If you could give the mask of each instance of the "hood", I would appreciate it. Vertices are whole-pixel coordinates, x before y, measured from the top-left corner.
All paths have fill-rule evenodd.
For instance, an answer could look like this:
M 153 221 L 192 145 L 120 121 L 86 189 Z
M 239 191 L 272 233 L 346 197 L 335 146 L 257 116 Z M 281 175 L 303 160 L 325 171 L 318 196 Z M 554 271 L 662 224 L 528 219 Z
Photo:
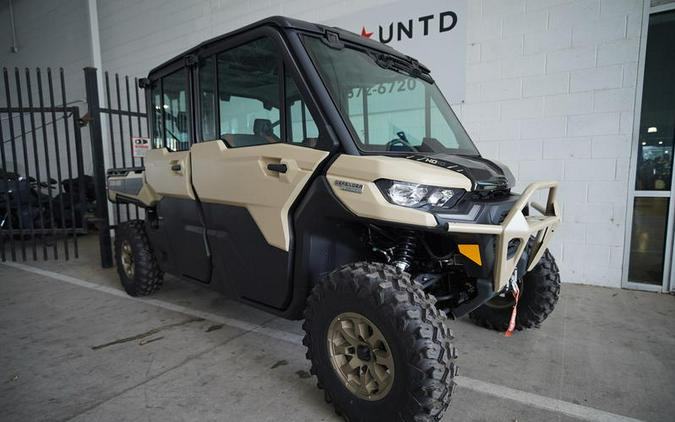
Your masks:
M 437 154 L 418 154 L 406 156 L 405 158 L 421 162 L 448 169 L 464 175 L 470 180 L 474 191 L 510 190 L 515 185 L 515 178 L 509 169 L 501 163 L 485 159 L 479 156 L 469 156 L 439 153 Z

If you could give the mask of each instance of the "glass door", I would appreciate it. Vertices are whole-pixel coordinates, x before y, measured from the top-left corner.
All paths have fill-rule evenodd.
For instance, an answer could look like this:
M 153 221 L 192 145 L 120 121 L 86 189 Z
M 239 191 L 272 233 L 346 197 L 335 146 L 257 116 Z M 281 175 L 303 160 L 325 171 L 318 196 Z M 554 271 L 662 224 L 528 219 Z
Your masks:
M 673 287 L 671 282 L 673 232 L 673 164 L 675 127 L 675 47 L 675 4 L 650 9 L 648 27 L 643 30 L 643 43 L 641 53 L 641 77 L 637 89 L 641 96 L 641 104 L 636 113 L 634 137 L 635 142 L 631 166 L 632 185 L 629 193 L 628 220 L 631 224 L 627 229 L 627 246 L 626 255 L 628 266 L 623 282 L 624 287 L 658 291 L 666 291 Z

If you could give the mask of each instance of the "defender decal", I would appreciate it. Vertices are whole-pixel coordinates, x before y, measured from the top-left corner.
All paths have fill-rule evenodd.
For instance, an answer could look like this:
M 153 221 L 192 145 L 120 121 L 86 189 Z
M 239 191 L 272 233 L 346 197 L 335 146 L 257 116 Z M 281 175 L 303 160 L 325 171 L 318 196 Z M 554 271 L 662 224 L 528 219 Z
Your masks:
M 361 194 L 363 190 L 363 184 L 355 183 L 342 180 L 335 180 L 334 184 L 340 189 L 350 192 Z

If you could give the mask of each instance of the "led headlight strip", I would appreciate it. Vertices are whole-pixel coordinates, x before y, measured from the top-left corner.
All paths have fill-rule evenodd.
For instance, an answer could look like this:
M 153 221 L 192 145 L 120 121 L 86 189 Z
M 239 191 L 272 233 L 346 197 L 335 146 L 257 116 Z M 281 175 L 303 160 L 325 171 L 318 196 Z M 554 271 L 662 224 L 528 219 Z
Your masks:
M 375 182 L 378 187 L 388 201 L 396 205 L 413 208 L 428 206 L 435 208 L 449 208 L 455 205 L 465 191 L 462 189 L 432 186 L 402 181 L 381 179 Z

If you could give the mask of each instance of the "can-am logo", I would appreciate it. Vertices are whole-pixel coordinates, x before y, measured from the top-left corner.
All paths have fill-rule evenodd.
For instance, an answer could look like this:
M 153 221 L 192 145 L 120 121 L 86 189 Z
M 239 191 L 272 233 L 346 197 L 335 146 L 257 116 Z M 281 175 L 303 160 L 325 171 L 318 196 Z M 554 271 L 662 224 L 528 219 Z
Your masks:
M 437 15 L 433 14 L 396 22 L 391 22 L 387 25 L 379 25 L 378 30 L 379 42 L 386 44 L 393 40 L 400 41 L 404 39 L 411 39 L 416 35 L 427 36 L 433 32 L 443 33 L 451 30 L 457 25 L 457 14 L 452 11 L 445 11 Z M 371 38 L 374 32 L 369 32 L 363 25 L 360 35 L 367 38 Z

